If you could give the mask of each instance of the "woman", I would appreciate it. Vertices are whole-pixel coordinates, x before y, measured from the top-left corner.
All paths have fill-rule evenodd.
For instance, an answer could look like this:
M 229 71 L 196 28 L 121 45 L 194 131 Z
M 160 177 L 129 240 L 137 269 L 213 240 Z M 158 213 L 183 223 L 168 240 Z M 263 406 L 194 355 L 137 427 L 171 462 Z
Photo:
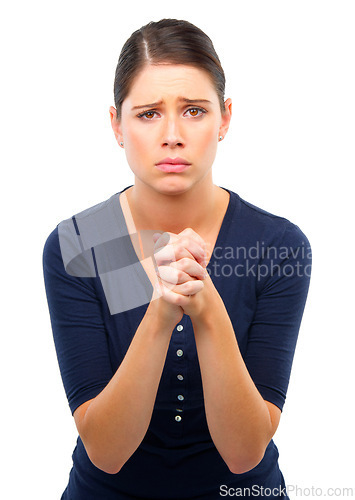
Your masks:
M 231 190 L 213 185 L 211 169 L 219 142 L 225 138 L 231 118 L 232 100 L 224 100 L 224 73 L 211 41 L 200 29 L 185 21 L 166 19 L 148 24 L 132 34 L 122 49 L 115 76 L 115 107 L 110 107 L 111 126 L 134 174 L 134 183 L 101 203 L 61 222 L 47 238 L 44 250 L 44 277 L 56 349 L 64 386 L 79 435 L 73 455 L 73 467 L 62 499 L 215 499 L 221 496 L 288 498 L 283 476 L 278 466 L 278 450 L 272 439 L 278 426 L 285 399 L 297 337 L 309 287 L 311 258 L 308 239 L 294 223 L 249 204 Z

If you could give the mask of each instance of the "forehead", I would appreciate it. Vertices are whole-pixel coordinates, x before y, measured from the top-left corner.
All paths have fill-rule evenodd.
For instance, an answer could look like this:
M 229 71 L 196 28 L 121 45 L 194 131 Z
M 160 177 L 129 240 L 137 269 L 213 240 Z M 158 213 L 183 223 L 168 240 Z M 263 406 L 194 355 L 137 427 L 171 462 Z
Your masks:
M 146 66 L 137 76 L 132 85 L 129 93 L 126 99 L 128 105 L 137 105 L 156 101 L 160 99 L 175 99 L 181 96 L 191 99 L 206 99 L 217 102 L 218 97 L 210 78 L 209 74 L 204 70 L 188 65 L 159 64 Z

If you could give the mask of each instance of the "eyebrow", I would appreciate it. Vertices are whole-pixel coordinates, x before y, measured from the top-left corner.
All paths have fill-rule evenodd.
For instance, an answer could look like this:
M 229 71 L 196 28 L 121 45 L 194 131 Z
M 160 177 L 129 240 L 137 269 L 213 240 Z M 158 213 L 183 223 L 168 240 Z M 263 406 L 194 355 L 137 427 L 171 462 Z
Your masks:
M 183 102 L 190 104 L 199 103 L 207 103 L 212 104 L 210 100 L 204 99 L 190 99 L 182 97 L 178 97 L 178 101 Z M 148 107 L 155 107 L 162 104 L 163 103 L 162 99 L 161 101 L 156 102 L 143 105 L 140 105 L 132 107 L 132 111 L 134 110 L 143 108 Z

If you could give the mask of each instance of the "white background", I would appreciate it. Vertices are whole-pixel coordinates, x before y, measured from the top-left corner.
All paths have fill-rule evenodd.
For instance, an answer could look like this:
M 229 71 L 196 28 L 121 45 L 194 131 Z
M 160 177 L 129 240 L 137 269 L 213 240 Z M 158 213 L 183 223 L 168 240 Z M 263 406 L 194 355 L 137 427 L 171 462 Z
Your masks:
M 286 403 L 274 440 L 280 451 L 279 463 L 287 484 L 303 488 L 355 488 L 353 463 L 354 445 L 354 356 L 353 187 L 355 115 L 354 30 L 355 10 L 353 1 L 302 0 L 213 2 L 199 1 L 160 2 L 78 1 L 14 1 L 2 9 L 0 25 L 1 49 L 1 137 L 2 271 L 1 400 L 3 477 L 1 487 L 3 499 L 58 500 L 67 484 L 77 433 L 63 389 L 54 347 L 42 275 L 42 252 L 46 237 L 61 220 L 104 200 L 134 181 L 123 153 L 115 141 L 109 122 L 109 106 L 113 104 L 114 73 L 121 47 L 132 32 L 148 22 L 167 17 L 186 19 L 200 27 L 212 38 L 227 76 L 227 96 L 233 99 L 233 120 L 228 134 L 220 145 L 214 167 L 214 183 L 232 189 L 250 203 L 295 222 L 309 238 L 313 252 L 313 271 L 308 300 L 301 327 Z

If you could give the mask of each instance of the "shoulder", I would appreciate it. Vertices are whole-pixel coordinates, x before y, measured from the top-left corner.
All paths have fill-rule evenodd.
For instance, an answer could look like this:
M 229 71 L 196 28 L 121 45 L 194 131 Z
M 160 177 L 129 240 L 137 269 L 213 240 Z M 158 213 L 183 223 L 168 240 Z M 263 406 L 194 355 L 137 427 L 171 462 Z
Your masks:
M 83 256 L 86 263 L 88 277 L 93 275 L 92 265 L 87 266 L 91 259 L 91 248 L 105 241 L 111 240 L 116 236 L 121 235 L 123 226 L 119 221 L 121 216 L 121 212 L 118 198 L 121 191 L 101 202 L 87 208 L 59 222 L 46 238 L 43 249 L 43 265 L 63 265 L 68 273 L 69 271 L 68 266 L 71 261 L 79 256 Z M 79 262 L 84 262 L 82 257 Z M 119 233 L 115 235 L 115 231 Z
M 266 243 L 271 244 L 281 243 L 292 247 L 304 246 L 311 247 L 307 237 L 297 224 L 282 216 L 270 212 L 245 200 L 235 192 L 229 190 L 231 195 L 234 199 L 235 205 L 235 221 L 249 237 L 250 240 L 262 240 Z
M 43 249 L 42 260 L 43 258 L 43 266 L 46 268 L 50 263 L 54 263 L 57 259 L 61 257 L 59 242 L 58 232 L 58 228 L 59 224 L 50 232 L 50 234 L 46 238 Z

